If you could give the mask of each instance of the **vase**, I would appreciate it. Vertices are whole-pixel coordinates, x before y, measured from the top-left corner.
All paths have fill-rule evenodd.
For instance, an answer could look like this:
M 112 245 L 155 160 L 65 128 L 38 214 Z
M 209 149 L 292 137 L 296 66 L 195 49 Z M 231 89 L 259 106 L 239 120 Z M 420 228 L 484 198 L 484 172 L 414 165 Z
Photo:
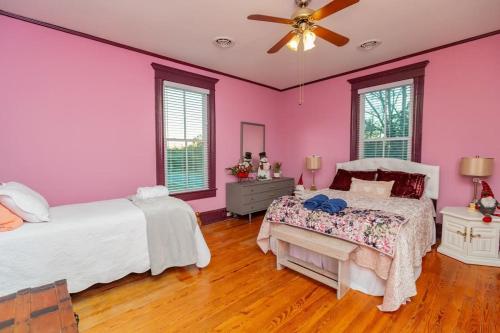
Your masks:
M 273 175 L 274 178 L 280 178 L 281 174 L 280 172 L 275 172 Z
M 237 179 L 238 177 L 238 182 L 240 182 L 244 179 L 247 179 L 249 177 L 249 173 L 247 172 L 238 172 L 236 175 Z

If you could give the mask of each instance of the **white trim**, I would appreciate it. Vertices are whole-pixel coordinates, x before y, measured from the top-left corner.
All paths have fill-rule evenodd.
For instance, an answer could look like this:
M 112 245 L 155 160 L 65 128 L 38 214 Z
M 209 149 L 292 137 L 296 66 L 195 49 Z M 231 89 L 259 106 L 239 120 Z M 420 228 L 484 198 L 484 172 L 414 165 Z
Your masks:
M 389 83 L 375 86 L 368 87 L 360 89 L 359 89 L 357 93 L 360 94 L 391 88 L 396 87 L 407 85 L 413 85 L 414 80 L 412 79 L 405 79 L 407 80 L 403 80 Z
M 201 93 L 207 95 L 211 92 L 207 89 L 197 87 L 178 83 L 169 81 L 163 81 L 163 83 L 164 87 L 168 87 L 192 92 Z

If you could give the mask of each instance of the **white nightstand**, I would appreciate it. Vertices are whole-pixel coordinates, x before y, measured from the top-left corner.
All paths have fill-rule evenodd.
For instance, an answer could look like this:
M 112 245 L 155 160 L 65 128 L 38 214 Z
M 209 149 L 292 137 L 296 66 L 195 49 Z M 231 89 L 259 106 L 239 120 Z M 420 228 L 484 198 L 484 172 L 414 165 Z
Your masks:
M 437 251 L 461 261 L 465 263 L 500 267 L 500 254 L 499 249 L 500 227 L 500 217 L 494 217 L 492 223 L 486 223 L 482 222 L 483 215 L 476 211 L 471 212 L 465 207 L 445 207 L 441 212 L 443 215 L 443 223 L 441 243 Z

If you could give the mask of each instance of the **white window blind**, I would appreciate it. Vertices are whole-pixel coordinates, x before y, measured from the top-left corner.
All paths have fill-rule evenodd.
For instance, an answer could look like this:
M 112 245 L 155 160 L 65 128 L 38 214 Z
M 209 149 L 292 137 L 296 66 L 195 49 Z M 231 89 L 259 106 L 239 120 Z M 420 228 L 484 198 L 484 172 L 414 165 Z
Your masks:
M 208 168 L 208 123 L 207 119 L 208 111 L 208 90 L 182 85 L 175 83 L 164 81 L 163 90 L 164 141 L 165 161 L 165 183 L 171 193 L 178 193 L 209 189 Z
M 381 157 L 389 157 L 407 160 L 411 160 L 412 134 L 413 104 L 413 79 L 367 88 L 358 90 L 360 104 L 359 135 L 358 158 Z

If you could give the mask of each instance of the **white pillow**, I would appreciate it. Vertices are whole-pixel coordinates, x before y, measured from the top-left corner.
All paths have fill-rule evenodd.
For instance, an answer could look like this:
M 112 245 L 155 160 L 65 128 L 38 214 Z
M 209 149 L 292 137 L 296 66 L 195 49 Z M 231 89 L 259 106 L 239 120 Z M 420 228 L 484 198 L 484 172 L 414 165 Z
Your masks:
M 365 196 L 377 198 L 389 198 L 391 195 L 391 191 L 395 181 L 373 181 L 363 180 L 355 178 L 352 178 L 351 186 L 349 192 L 357 193 Z
M 44 204 L 48 209 L 49 207 L 49 205 L 47 201 L 41 194 L 37 192 L 25 185 L 21 183 L 15 182 L 8 182 L 4 184 L 10 187 L 16 188 L 21 190 L 34 196 L 39 200 L 44 203 Z
M 49 211 L 49 206 L 45 198 L 35 191 L 22 184 L 13 182 L 9 182 L 0 186 L 0 203 L 27 222 L 46 222 L 50 220 Z

